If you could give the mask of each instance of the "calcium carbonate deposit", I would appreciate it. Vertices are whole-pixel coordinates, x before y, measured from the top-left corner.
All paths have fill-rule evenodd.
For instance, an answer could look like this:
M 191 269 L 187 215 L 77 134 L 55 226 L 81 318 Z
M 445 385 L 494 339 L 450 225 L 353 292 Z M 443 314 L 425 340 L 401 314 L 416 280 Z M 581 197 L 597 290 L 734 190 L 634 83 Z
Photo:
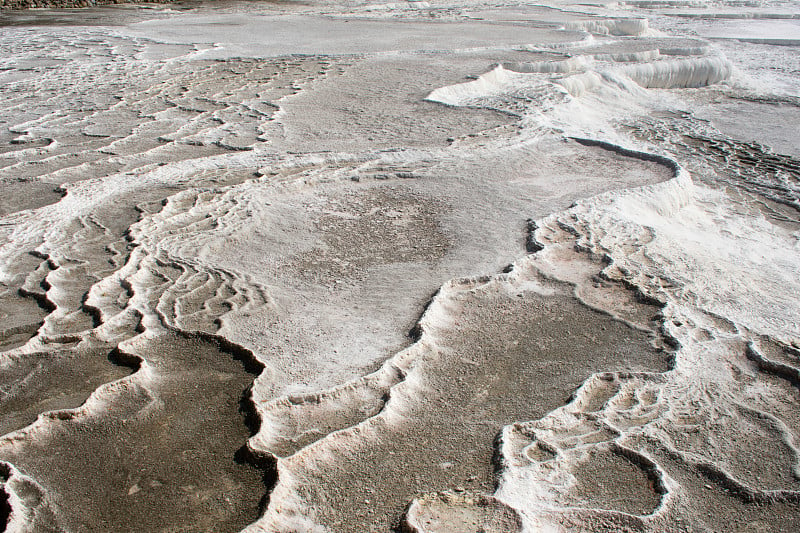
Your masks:
M 319 532 L 800 531 L 800 3 L 796 0 L 656 0 L 528 3 L 519 1 L 287 2 L 204 2 L 0 11 L 0 518 L 8 532 L 180 531 Z

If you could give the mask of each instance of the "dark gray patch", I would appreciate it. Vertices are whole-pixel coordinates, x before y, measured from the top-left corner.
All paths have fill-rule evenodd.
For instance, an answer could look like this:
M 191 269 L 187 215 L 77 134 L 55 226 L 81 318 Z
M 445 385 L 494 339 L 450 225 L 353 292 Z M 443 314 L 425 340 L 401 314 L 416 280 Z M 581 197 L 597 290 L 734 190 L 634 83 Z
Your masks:
M 260 501 L 265 493 L 263 471 L 249 463 L 241 450 L 251 432 L 244 420 L 249 403 L 245 393 L 258 370 L 253 363 L 232 347 L 218 340 L 169 333 L 147 341 L 142 350 L 153 370 L 153 380 L 143 378 L 148 388 L 134 383 L 116 388 L 102 413 L 90 417 L 59 412 L 46 422 L 47 428 L 0 450 L 0 457 L 28 473 L 47 490 L 62 528 L 73 531 L 238 531 L 258 517 Z
M 34 209 L 57 203 L 64 195 L 63 191 L 56 185 L 40 181 L 21 181 L 6 181 L 0 182 L 0 217 L 28 209 Z

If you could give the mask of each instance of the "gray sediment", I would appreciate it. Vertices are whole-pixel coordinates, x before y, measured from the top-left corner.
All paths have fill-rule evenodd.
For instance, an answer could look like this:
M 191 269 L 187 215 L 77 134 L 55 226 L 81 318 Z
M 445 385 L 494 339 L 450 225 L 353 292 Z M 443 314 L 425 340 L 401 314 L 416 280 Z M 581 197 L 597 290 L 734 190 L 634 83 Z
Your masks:
M 136 379 L 119 382 L 102 413 L 75 415 L 70 411 L 54 412 L 35 429 L 18 438 L 15 446 L 4 448 L 1 458 L 37 480 L 45 490 L 61 526 L 70 531 L 150 531 L 177 528 L 182 530 L 237 531 L 258 517 L 265 491 L 263 465 L 257 465 L 243 447 L 252 432 L 252 405 L 247 392 L 259 367 L 243 352 L 212 336 L 167 333 L 138 344 L 143 356 L 156 373 L 147 385 Z
M 490 492 L 495 489 L 495 462 L 493 441 L 503 427 L 511 421 L 536 419 L 567 402 L 574 390 L 597 371 L 660 372 L 670 369 L 670 354 L 654 346 L 653 334 L 636 329 L 590 308 L 568 294 L 545 296 L 530 291 L 510 295 L 478 291 L 461 301 L 454 315 L 455 327 L 441 333 L 437 349 L 420 361 L 412 372 L 420 378 L 402 392 L 404 421 L 393 426 L 376 424 L 373 438 L 356 443 L 341 435 L 342 446 L 347 440 L 347 449 L 340 448 L 332 437 L 328 446 L 335 459 L 310 471 L 300 490 L 317 511 L 322 524 L 336 531 L 385 531 L 398 524 L 406 504 L 418 494 L 444 490 Z M 630 502 L 637 512 L 651 512 L 660 499 L 645 471 L 622 457 L 612 454 L 619 466 L 633 482 Z M 587 487 L 595 476 L 588 475 Z M 625 503 L 623 510 L 635 510 Z

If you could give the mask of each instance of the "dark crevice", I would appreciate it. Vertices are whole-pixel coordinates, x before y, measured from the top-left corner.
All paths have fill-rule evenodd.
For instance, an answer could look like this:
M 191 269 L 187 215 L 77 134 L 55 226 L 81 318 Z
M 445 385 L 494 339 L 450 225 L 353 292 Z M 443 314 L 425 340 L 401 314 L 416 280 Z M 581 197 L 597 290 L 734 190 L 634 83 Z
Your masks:
M 247 442 L 236 453 L 235 460 L 241 464 L 248 464 L 262 471 L 263 475 L 262 481 L 266 490 L 264 495 L 259 502 L 257 519 L 265 512 L 269 504 L 271 494 L 278 481 L 277 458 L 272 454 L 253 450 Z M 200 333 L 201 338 L 206 337 L 212 342 L 217 342 L 221 352 L 231 355 L 233 359 L 241 363 L 247 372 L 257 377 L 264 371 L 265 365 L 258 360 L 252 351 L 221 336 L 210 334 Z M 243 392 L 239 404 L 239 411 L 243 418 L 243 422 L 248 429 L 251 437 L 256 435 L 259 431 L 261 426 L 261 420 L 253 400 L 253 383 Z
M 32 250 L 28 252 L 28 254 L 35 258 L 45 261 L 47 261 L 50 259 L 49 255 L 41 252 L 37 250 Z
M 277 459 L 273 454 L 255 451 L 246 443 L 236 451 L 234 460 L 239 464 L 252 466 L 262 471 L 263 475 L 262 481 L 267 490 L 259 502 L 257 520 L 266 510 L 270 501 L 271 492 L 278 482 Z M 251 437 L 257 434 L 260 429 L 261 421 L 252 398 L 252 385 L 243 392 L 239 405 L 239 412 L 243 417 L 243 421 L 250 433 Z
M 5 532 L 8 524 L 12 510 L 9 501 L 9 496 L 5 489 L 6 488 L 0 488 L 0 533 Z
M 246 444 L 237 450 L 234 459 L 238 464 L 251 466 L 260 470 L 263 474 L 262 481 L 267 490 L 259 501 L 257 512 L 256 520 L 265 512 L 269 505 L 272 491 L 277 484 L 278 480 L 277 459 L 274 455 L 255 451 Z
M 117 345 L 108 355 L 108 360 L 115 365 L 129 368 L 135 372 L 140 370 L 143 359 L 138 356 L 124 352 Z
M 144 333 L 146 329 L 143 323 L 143 316 L 141 312 L 135 309 L 132 314 L 135 320 L 136 320 L 135 324 L 133 328 L 135 333 L 140 334 Z
M 11 476 L 11 470 L 8 464 L 0 461 L 0 533 L 6 532 L 12 510 L 10 503 L 10 497 L 3 484 L 5 484 Z
M 133 297 L 134 295 L 134 290 L 132 285 L 129 280 L 125 279 L 121 279 L 120 282 L 120 286 L 126 291 L 126 295 L 129 299 Z
M 544 249 L 544 245 L 536 240 L 535 233 L 538 228 L 537 223 L 532 219 L 528 219 L 526 222 L 526 231 L 525 248 L 528 253 L 535 253 L 540 251 Z
M 230 355 L 235 360 L 241 363 L 246 372 L 258 376 L 265 369 L 265 365 L 258 360 L 252 351 L 240 345 L 233 342 L 222 336 L 210 333 L 199 331 L 188 332 L 178 329 L 173 329 L 180 336 L 187 339 L 197 338 L 201 340 L 217 346 L 221 352 Z
M 503 431 L 501 430 L 496 435 L 493 441 L 492 448 L 493 453 L 491 458 L 493 490 L 496 492 L 500 487 L 502 474 L 506 467 L 503 457 L 502 450 L 502 437 Z
M 26 298 L 30 298 L 36 301 L 40 308 L 41 308 L 49 313 L 53 312 L 58 308 L 53 302 L 49 300 L 46 294 L 30 291 L 24 288 L 19 288 L 17 292 L 21 296 Z
M 424 317 L 427 312 L 429 308 L 433 303 L 436 298 L 439 294 L 440 290 L 437 290 L 427 301 L 424 305 L 419 315 L 420 318 L 416 320 L 414 326 L 410 329 L 408 333 L 408 337 L 414 342 L 418 342 L 421 338 L 424 332 L 421 317 Z
M 91 317 L 92 323 L 92 329 L 97 328 L 103 324 L 102 313 L 100 309 L 87 303 L 89 296 L 88 292 L 83 296 L 80 308 L 83 312 Z
M 239 403 L 239 411 L 243 416 L 243 420 L 249 431 L 251 437 L 257 434 L 260 428 L 261 422 L 259 417 L 254 407 L 254 403 L 252 397 L 252 385 L 243 392 L 243 393 Z
M 676 178 L 680 171 L 680 165 L 675 161 L 667 157 L 655 154 L 628 149 L 612 143 L 597 140 L 575 137 L 569 138 L 584 146 L 593 147 L 598 147 L 621 155 L 655 163 L 660 164 L 670 169 Z

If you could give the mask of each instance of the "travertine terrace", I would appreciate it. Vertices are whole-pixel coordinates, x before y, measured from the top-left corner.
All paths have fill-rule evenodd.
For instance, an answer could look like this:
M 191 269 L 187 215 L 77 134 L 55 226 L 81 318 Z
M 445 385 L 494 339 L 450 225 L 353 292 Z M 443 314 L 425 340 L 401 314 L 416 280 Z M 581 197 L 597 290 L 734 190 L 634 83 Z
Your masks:
M 795 531 L 800 524 L 800 2 L 663 0 L 611 2 L 312 2 L 204 2 L 0 11 L 0 519 L 8 532 L 168 531 L 327 532 L 706 531 Z

